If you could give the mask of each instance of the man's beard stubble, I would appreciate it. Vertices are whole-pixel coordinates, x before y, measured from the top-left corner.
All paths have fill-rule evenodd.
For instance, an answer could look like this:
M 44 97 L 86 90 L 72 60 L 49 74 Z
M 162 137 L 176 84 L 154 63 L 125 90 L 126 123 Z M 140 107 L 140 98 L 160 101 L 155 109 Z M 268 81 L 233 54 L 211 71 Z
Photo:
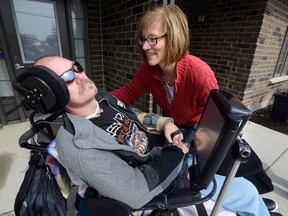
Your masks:
M 87 85 L 91 85 L 89 84 L 94 85 L 95 85 L 94 82 L 89 79 L 83 79 L 81 82 L 80 91 L 79 92 L 79 96 L 83 96 L 85 91 L 87 87 Z

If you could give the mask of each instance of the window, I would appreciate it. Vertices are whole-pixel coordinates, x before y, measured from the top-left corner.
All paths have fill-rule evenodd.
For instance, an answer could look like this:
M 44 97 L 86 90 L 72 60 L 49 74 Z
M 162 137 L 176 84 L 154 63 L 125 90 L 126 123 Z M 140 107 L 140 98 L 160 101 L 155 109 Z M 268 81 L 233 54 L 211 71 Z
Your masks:
M 71 16 L 72 20 L 73 38 L 74 45 L 75 51 L 75 61 L 78 61 L 83 67 L 87 73 L 86 60 L 85 44 L 86 42 L 85 35 L 85 24 L 83 6 L 83 1 L 79 0 L 71 0 Z
M 285 36 L 280 53 L 274 73 L 274 77 L 273 78 L 283 77 L 284 76 L 288 76 L 288 30 L 287 28 Z
M 56 2 L 40 1 L 33 1 L 13 0 L 14 13 L 18 40 L 20 47 L 21 54 L 23 63 L 32 63 L 38 58 L 45 55 L 57 55 L 62 56 L 61 44 L 59 34 L 59 29 L 57 17 L 56 12 Z

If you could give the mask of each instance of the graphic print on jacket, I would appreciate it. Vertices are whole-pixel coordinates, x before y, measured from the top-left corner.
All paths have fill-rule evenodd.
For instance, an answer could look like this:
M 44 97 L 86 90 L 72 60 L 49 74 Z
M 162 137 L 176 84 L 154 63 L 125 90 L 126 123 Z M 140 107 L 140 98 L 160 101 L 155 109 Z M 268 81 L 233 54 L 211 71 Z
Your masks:
M 144 131 L 140 130 L 134 122 L 130 120 L 127 116 L 119 112 L 112 108 L 108 105 L 100 102 L 99 106 L 105 111 L 105 115 L 101 115 L 98 117 L 90 119 L 93 123 L 99 127 L 104 130 L 116 140 L 120 144 L 124 144 L 129 146 L 133 149 L 141 153 L 147 153 L 148 139 Z

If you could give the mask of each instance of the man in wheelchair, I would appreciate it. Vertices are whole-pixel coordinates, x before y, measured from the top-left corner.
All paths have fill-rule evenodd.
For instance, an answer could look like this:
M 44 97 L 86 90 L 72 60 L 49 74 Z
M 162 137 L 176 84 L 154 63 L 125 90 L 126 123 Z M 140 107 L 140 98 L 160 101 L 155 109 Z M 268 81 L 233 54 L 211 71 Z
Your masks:
M 51 89 L 58 88 L 55 101 L 46 112 L 52 112 L 63 109 L 67 114 L 70 123 L 60 128 L 56 137 L 56 147 L 59 154 L 59 161 L 66 169 L 72 181 L 79 186 L 80 204 L 86 199 L 87 194 L 122 203 L 133 209 L 140 209 L 157 195 L 165 191 L 178 175 L 181 170 L 185 155 L 189 150 L 187 146 L 181 142 L 183 135 L 178 132 L 178 128 L 173 123 L 173 119 L 150 113 L 143 113 L 136 109 L 129 108 L 105 91 L 98 91 L 94 83 L 87 77 L 80 64 L 58 56 L 48 56 L 37 60 L 33 67 L 29 68 L 15 80 L 22 85 L 30 86 L 27 77 L 38 77 L 39 73 L 46 82 L 47 88 Z M 249 182 L 243 178 L 235 178 L 231 185 L 231 189 L 224 201 L 222 207 L 239 215 L 270 215 L 255 187 Z M 216 175 L 216 181 L 221 188 L 224 177 Z M 216 199 L 219 191 L 211 198 Z M 89 213 L 93 215 L 93 208 Z

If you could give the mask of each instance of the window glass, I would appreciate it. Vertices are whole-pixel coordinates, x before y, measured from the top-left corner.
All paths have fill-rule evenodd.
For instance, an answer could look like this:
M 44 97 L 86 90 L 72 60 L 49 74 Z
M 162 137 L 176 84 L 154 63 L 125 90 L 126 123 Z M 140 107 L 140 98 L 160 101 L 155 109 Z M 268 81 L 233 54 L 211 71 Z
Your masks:
M 84 34 L 85 31 L 84 26 L 84 20 L 83 5 L 81 0 L 71 0 L 71 12 L 72 24 L 73 32 L 74 44 L 76 61 L 78 61 L 83 67 L 86 72 L 87 72 L 86 63 L 85 65 L 86 60 L 85 43 L 85 39 L 86 41 Z
M 18 41 L 20 45 L 21 55 L 24 63 L 32 63 L 38 58 L 44 55 L 55 55 L 62 56 L 59 33 L 57 23 L 57 18 L 55 12 L 55 2 L 47 1 L 40 1 L 42 2 L 33 1 L 13 0 L 13 5 L 15 13 L 14 15 L 17 33 Z
M 288 34 L 288 30 L 287 28 L 285 36 L 280 53 L 278 59 L 277 64 L 275 68 L 274 74 L 274 78 L 281 76 L 287 76 L 288 74 Z
M 7 67 L 3 55 L 3 58 L 0 58 L 0 97 L 7 97 L 14 96 L 14 94 L 12 88 L 11 82 L 9 76 Z M 1 48 L 0 51 L 2 54 Z

